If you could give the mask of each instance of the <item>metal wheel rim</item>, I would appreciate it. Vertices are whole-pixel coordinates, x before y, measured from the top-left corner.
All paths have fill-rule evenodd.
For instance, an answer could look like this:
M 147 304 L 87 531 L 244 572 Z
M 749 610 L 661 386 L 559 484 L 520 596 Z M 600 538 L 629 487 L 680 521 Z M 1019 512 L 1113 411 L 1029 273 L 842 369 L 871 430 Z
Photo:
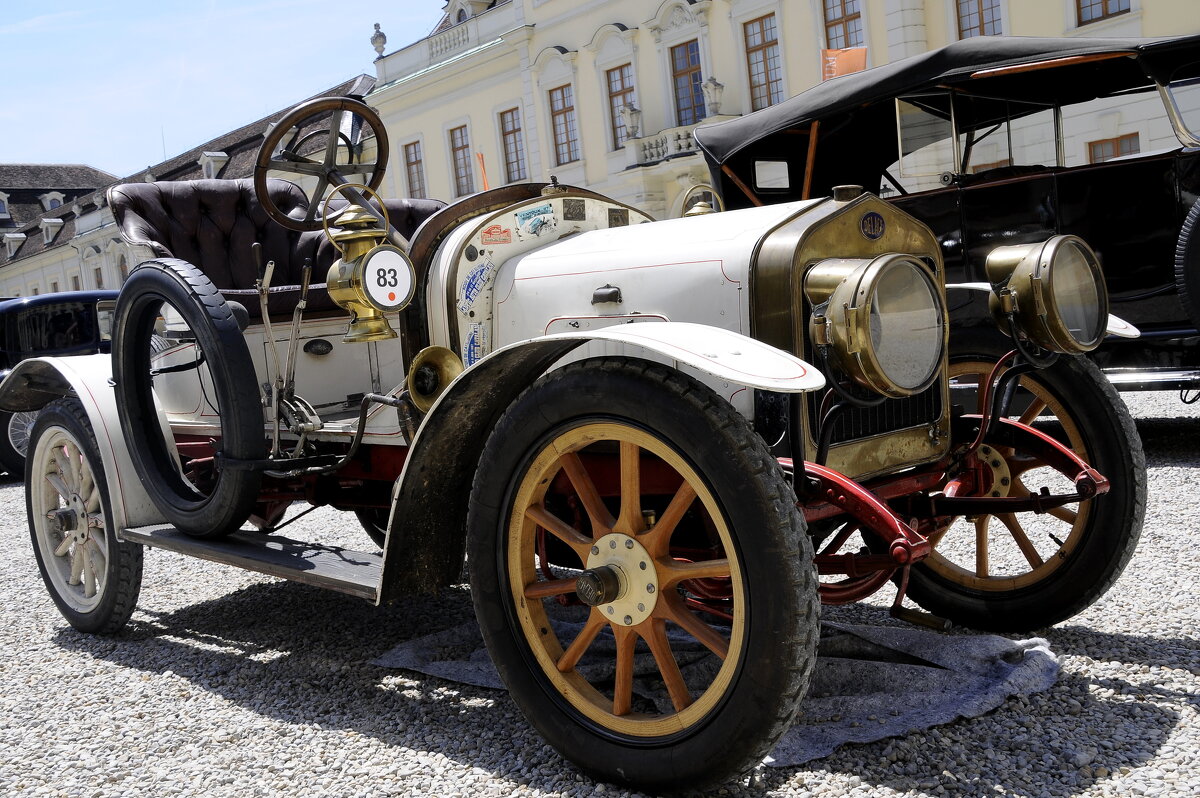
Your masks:
M 11 448 L 23 457 L 26 457 L 31 431 L 37 416 L 37 411 L 20 411 L 12 414 L 9 422 L 7 434 Z
M 108 563 L 110 554 L 101 499 L 101 490 L 92 467 L 73 434 L 62 426 L 50 426 L 37 441 L 29 487 L 32 527 L 46 573 L 58 596 L 76 612 L 87 613 L 95 609 L 102 600 L 107 586 Z M 63 510 L 74 510 L 79 521 L 76 532 L 59 532 L 52 522 L 53 513 Z
M 1069 530 L 1056 549 L 1043 556 L 1037 551 L 1035 563 L 1028 536 L 1020 522 L 1020 518 L 1031 514 L 1007 514 L 1008 519 L 992 515 L 981 516 L 974 521 L 976 566 L 974 571 L 949 560 L 938 551 L 938 546 L 947 535 L 966 534 L 965 530 L 953 529 L 932 539 L 935 551 L 924 561 L 927 567 L 942 577 L 969 589 L 988 592 L 1005 591 L 1029 587 L 1049 577 L 1063 565 L 1082 540 L 1090 512 L 1091 501 L 1077 503 L 1074 511 L 1067 506 L 1046 516 L 1060 519 L 1064 531 Z M 981 529 L 985 535 L 994 527 L 1004 529 L 1025 558 L 1030 570 L 1014 575 L 979 575 L 980 570 L 986 571 L 990 565 L 987 552 L 990 544 L 985 540 L 982 568 L 979 559 L 979 537 Z M 1071 449 L 1086 461 L 1091 461 L 1081 433 L 1061 402 L 1041 385 L 1022 376 L 1018 386 L 1034 396 L 1034 401 L 1044 408 L 1031 415 L 1032 405 L 1020 419 L 1028 423 L 1040 413 L 1050 412 L 1061 426 Z M 950 364 L 950 379 L 973 374 L 981 381 L 990 373 L 992 364 L 978 361 L 964 361 Z M 1012 450 L 1004 449 L 1000 453 L 1011 463 Z M 1020 471 L 1020 475 L 1036 470 L 1037 465 Z M 1022 484 L 1019 475 L 1014 481 L 1014 486 Z M 1024 541 L 1019 539 L 1018 534 L 1024 534 Z
M 711 492 L 697 474 L 671 447 L 644 431 L 623 424 L 602 422 L 585 424 L 562 433 L 541 450 L 522 477 L 515 494 L 506 537 L 506 566 L 513 604 L 525 640 L 548 681 L 571 707 L 612 732 L 635 737 L 657 737 L 683 731 L 700 722 L 716 707 L 729 689 L 739 664 L 744 636 L 746 611 L 743 580 L 729 528 Z M 536 530 L 540 527 L 575 550 L 581 560 L 610 528 L 614 535 L 630 534 L 650 552 L 666 551 L 679 520 L 698 500 L 710 519 L 727 558 L 686 565 L 653 555 L 650 570 L 663 588 L 648 619 L 623 627 L 621 618 L 610 619 L 599 607 L 591 607 L 584 629 L 565 648 L 551 628 L 542 598 L 574 592 L 574 587 L 560 590 L 539 575 L 535 559 Z M 597 534 L 593 540 L 546 511 L 543 502 L 554 477 L 563 469 L 580 495 L 590 490 L 578 484 L 579 451 L 599 441 L 615 441 L 621 444 L 621 513 L 612 523 L 600 523 L 585 497 L 581 496 Z M 647 531 L 642 523 L 640 502 L 629 501 L 629 463 L 636 460 L 630 453 L 643 451 L 658 457 L 682 477 L 683 483 L 659 521 Z M 632 669 L 633 647 L 640 638 L 650 649 L 675 711 L 658 714 L 632 711 L 621 703 L 632 699 L 631 687 L 621 680 L 621 659 L 626 656 Z M 675 587 L 686 572 L 688 578 L 729 577 L 732 587 L 733 605 L 729 640 L 684 606 Z M 668 621 L 720 656 L 723 664 L 698 696 L 684 688 L 664 630 Z M 616 675 L 611 698 L 589 682 L 573 667 L 605 627 L 612 631 L 617 643 Z M 575 655 L 574 663 L 563 661 L 569 655 Z

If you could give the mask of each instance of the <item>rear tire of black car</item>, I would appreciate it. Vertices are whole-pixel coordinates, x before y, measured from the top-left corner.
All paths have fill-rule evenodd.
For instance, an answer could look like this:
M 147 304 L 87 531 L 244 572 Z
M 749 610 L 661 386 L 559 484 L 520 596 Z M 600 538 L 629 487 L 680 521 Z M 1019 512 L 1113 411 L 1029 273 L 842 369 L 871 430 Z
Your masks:
M 237 460 L 254 460 L 266 457 L 263 413 L 253 365 L 246 342 L 227 303 L 209 279 L 194 265 L 178 259 L 162 259 L 142 264 L 130 274 L 118 298 L 115 316 L 113 363 L 119 416 L 131 459 L 152 501 L 167 520 L 184 532 L 199 537 L 219 537 L 236 529 L 249 518 L 258 496 L 261 473 L 219 466 L 205 493 L 187 479 L 161 428 L 152 393 L 155 377 L 152 372 L 156 327 L 162 303 L 170 304 L 187 325 L 211 377 L 221 432 L 218 446 L 222 457 Z
M 1200 200 L 1198 200 L 1189 211 L 1182 226 L 1176 249 L 1175 262 L 1175 281 L 1182 305 L 1193 325 L 1200 329 Z
M 24 475 L 26 454 L 32 428 L 38 411 L 13 413 L 0 411 L 0 465 L 14 478 L 21 479 Z
M 1118 578 L 1134 552 L 1142 528 L 1146 499 L 1145 461 L 1140 438 L 1124 402 L 1096 365 L 1086 358 L 1062 356 L 1053 365 L 1021 377 L 1031 393 L 1051 402 L 1033 422 L 1034 427 L 1074 445 L 1077 453 L 1112 483 L 1109 492 L 1079 506 L 1074 520 L 1064 520 L 1062 530 L 1050 526 L 1049 517 L 1035 532 L 1054 534 L 1065 543 L 1050 555 L 1050 544 L 1042 554 L 1050 569 L 1029 563 L 1028 575 L 1017 570 L 1007 586 L 1000 577 L 982 578 L 961 567 L 957 568 L 938 549 L 953 543 L 954 528 L 941 539 L 930 558 L 912 568 L 907 594 L 923 608 L 956 623 L 987 631 L 1022 632 L 1049 626 L 1078 614 L 1102 596 Z M 951 372 L 974 374 L 991 365 L 1008 350 L 1003 341 L 979 341 L 966 348 L 951 347 Z M 1015 473 L 1030 462 L 1020 451 L 1006 453 Z M 1008 520 L 1018 525 L 1035 523 L 1034 513 L 1019 513 Z M 998 534 L 1007 524 L 997 516 L 979 516 L 991 522 Z

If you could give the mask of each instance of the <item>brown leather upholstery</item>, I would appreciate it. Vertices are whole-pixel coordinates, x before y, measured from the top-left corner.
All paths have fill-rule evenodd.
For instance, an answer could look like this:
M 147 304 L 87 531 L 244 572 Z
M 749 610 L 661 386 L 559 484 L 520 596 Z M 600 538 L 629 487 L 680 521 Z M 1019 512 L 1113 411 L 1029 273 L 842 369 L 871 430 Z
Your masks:
M 183 259 L 200 268 L 226 297 L 243 303 L 253 319 L 261 317 L 256 289 L 257 270 L 250 244 L 262 243 L 264 261 L 276 262 L 268 308 L 272 317 L 290 315 L 299 296 L 299 285 L 305 258 L 313 258 L 313 284 L 310 289 L 308 307 L 311 312 L 341 311 L 328 297 L 323 279 L 338 253 L 320 230 L 302 233 L 287 229 L 272 221 L 256 198 L 252 180 L 207 180 L 121 184 L 108 190 L 109 202 L 124 239 L 131 244 L 147 246 L 157 256 Z M 435 200 L 403 199 L 384 202 L 392 223 L 404 237 L 411 237 L 419 224 L 445 205 Z M 291 217 L 304 218 L 308 200 L 300 188 L 287 180 L 269 179 L 267 187 L 274 205 Z

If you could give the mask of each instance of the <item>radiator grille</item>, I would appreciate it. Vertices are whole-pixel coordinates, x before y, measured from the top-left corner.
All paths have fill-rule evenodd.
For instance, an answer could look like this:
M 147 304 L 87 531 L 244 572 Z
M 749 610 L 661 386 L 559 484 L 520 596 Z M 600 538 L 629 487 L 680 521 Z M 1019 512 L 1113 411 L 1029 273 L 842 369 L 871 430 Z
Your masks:
M 890 399 L 875 407 L 847 409 L 835 420 L 831 444 L 836 444 L 860 439 L 880 434 L 929 424 L 938 420 L 942 414 L 941 381 L 936 381 L 929 389 L 917 395 L 901 399 Z M 815 441 L 820 439 L 819 416 L 820 399 L 823 392 L 813 392 L 808 395 L 810 423 L 812 436 Z M 863 391 L 864 398 L 872 395 Z

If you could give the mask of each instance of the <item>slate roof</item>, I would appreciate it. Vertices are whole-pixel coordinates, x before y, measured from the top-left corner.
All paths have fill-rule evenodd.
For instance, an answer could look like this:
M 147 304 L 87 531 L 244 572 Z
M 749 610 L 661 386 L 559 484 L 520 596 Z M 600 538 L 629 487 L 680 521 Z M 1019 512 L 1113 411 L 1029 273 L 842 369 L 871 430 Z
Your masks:
M 10 194 L 12 220 L 0 219 L 0 268 L 67 243 L 74 237 L 76 213 L 73 206 L 78 206 L 81 214 L 103 206 L 106 189 L 111 185 L 128 182 L 144 182 L 148 171 L 153 179 L 171 181 L 203 178 L 199 159 L 204 152 L 224 152 L 229 158 L 216 177 L 224 179 L 232 179 L 252 176 L 256 153 L 269 125 L 281 119 L 295 104 L 200 145 L 149 168 L 122 179 L 83 165 L 0 165 L 0 191 Z M 5 182 L 6 175 L 31 181 L 38 176 L 54 177 L 49 173 L 56 169 L 63 170 L 56 180 L 76 180 L 92 174 L 92 185 L 69 188 L 66 184 L 9 190 Z M 375 77 L 362 74 L 303 100 L 329 96 L 365 96 L 375 84 Z M 56 190 L 66 195 L 62 207 L 43 212 L 38 196 Z M 61 218 L 65 222 L 48 245 L 44 242 L 41 222 L 42 218 Z M 12 258 L 8 258 L 2 235 L 8 232 L 22 232 L 27 236 Z M 26 194 L 32 194 L 32 204 L 26 200 Z

